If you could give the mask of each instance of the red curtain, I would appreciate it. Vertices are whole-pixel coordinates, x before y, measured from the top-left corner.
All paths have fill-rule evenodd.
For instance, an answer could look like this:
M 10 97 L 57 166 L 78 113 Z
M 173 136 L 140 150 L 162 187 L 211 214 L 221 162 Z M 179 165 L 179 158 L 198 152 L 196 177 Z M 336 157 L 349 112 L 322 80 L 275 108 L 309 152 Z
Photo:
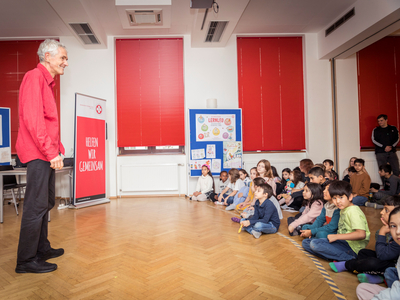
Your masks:
M 179 145 L 183 147 L 185 143 L 184 126 L 184 97 L 183 74 L 183 39 L 116 39 L 117 105 L 118 129 L 118 147 Z
M 388 114 L 388 123 L 399 128 L 399 107 L 400 77 L 399 73 L 400 69 L 400 37 L 386 37 L 363 49 L 357 53 L 359 109 L 360 144 L 362 148 L 367 148 L 374 147 L 371 138 L 373 128 L 378 126 L 376 117 L 381 114 Z
M 305 150 L 304 100 L 302 37 L 241 37 L 237 39 L 238 65 L 239 107 L 242 108 L 243 122 L 243 151 L 272 150 Z
M 37 51 L 42 40 L 26 40 L 24 41 L 0 41 L 0 106 L 3 107 L 11 108 L 11 150 L 13 154 L 16 154 L 15 146 L 17 138 L 19 126 L 18 104 L 19 94 L 19 87 L 26 72 L 36 67 L 39 62 Z M 59 117 L 60 119 L 60 89 L 59 76 L 55 77 L 56 84 L 54 91 Z

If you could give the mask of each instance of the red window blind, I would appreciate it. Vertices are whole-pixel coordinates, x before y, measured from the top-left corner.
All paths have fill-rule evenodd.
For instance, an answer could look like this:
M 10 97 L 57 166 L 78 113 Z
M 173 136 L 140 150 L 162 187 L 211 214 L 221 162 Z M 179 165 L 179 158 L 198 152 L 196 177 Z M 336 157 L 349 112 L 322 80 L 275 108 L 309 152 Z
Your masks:
M 182 147 L 185 143 L 184 126 L 184 98 L 183 75 L 183 39 L 116 39 L 117 105 L 118 129 L 118 147 L 153 146 L 178 145 Z
M 0 107 L 7 107 L 11 109 L 11 150 L 13 154 L 16 154 L 15 144 L 17 139 L 19 124 L 18 106 L 19 92 L 19 87 L 26 72 L 35 68 L 39 62 L 37 51 L 42 40 L 27 40 L 23 41 L 0 41 Z M 54 90 L 55 97 L 59 116 L 60 118 L 60 89 L 59 76 L 55 77 L 56 84 Z
M 240 37 L 237 40 L 238 66 L 239 107 L 242 108 L 243 122 L 243 151 L 272 150 L 301 150 L 305 148 L 304 101 L 302 37 Z
M 400 67 L 400 37 L 386 37 L 363 49 L 357 53 L 358 81 L 359 105 L 360 144 L 362 148 L 367 148 L 374 147 L 371 138 L 373 128 L 378 126 L 376 117 L 380 114 L 384 114 L 388 115 L 388 123 L 399 128 L 399 106 L 400 86 L 400 77 L 399 73 Z

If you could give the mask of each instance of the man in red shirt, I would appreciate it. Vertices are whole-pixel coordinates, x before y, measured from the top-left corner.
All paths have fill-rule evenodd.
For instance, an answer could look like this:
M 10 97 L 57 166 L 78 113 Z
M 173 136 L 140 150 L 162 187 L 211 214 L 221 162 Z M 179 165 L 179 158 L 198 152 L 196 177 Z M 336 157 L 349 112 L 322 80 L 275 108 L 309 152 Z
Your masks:
M 41 43 L 37 53 L 40 61 L 36 68 L 26 73 L 20 86 L 19 99 L 19 129 L 16 147 L 18 156 L 23 163 L 27 163 L 27 182 L 20 233 L 16 271 L 18 273 L 44 273 L 54 271 L 58 265 L 46 262 L 45 260 L 63 255 L 64 249 L 52 249 L 47 238 L 48 234 L 48 212 L 55 206 L 55 169 L 63 168 L 63 161 L 61 155 L 65 152 L 59 136 L 59 125 L 57 109 L 53 91 L 55 75 L 64 75 L 64 68 L 68 66 L 68 58 L 65 46 L 57 41 L 48 39 Z

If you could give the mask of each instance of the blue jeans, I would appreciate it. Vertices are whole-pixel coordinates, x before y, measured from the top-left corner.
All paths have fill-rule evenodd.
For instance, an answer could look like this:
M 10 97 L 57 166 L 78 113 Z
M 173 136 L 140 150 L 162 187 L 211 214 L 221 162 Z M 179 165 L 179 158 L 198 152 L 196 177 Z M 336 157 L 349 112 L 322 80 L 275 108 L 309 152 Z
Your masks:
M 396 267 L 390 267 L 386 269 L 384 275 L 386 282 L 389 288 L 391 288 L 392 284 L 396 281 L 399 280 L 399 275 Z
M 267 234 L 272 234 L 277 232 L 277 228 L 272 224 L 272 222 L 265 223 L 261 222 L 258 222 L 253 225 L 249 225 L 248 227 L 243 227 L 247 232 L 251 234 L 252 230 L 259 232 L 261 232 Z M 247 219 L 245 219 L 240 220 L 243 221 Z
M 327 260 L 347 261 L 348 260 L 354 259 L 358 256 L 356 254 L 345 240 L 338 240 L 330 244 L 328 238 L 322 238 L 320 239 L 304 239 L 302 243 L 304 249 L 312 254 Z
M 366 201 L 367 203 L 368 198 L 363 196 L 358 196 L 354 197 L 352 201 L 354 205 L 361 206 L 365 206 Z
M 227 200 L 227 204 L 229 205 L 233 203 L 234 199 L 234 196 L 230 196 Z M 223 198 L 224 200 L 227 196 L 228 197 L 229 194 L 223 194 Z M 219 193 L 218 197 L 220 195 Z

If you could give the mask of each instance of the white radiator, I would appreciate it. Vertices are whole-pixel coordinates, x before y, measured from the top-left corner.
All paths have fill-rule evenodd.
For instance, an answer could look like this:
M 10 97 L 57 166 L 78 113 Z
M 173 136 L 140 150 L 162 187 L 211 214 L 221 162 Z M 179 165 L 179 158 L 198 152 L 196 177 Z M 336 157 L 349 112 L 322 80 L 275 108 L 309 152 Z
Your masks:
M 129 192 L 147 192 L 170 191 L 179 191 L 179 164 L 131 164 L 127 165 L 120 165 L 120 193 Z
M 269 160 L 270 164 L 276 168 L 279 176 L 280 178 L 282 174 L 282 170 L 285 168 L 289 168 L 292 170 L 296 167 L 300 166 L 299 165 L 299 161 L 298 160 L 294 161 L 283 161 L 279 160 L 275 161 Z M 249 174 L 251 168 L 256 167 L 259 161 L 245 161 L 244 163 L 244 167 Z

